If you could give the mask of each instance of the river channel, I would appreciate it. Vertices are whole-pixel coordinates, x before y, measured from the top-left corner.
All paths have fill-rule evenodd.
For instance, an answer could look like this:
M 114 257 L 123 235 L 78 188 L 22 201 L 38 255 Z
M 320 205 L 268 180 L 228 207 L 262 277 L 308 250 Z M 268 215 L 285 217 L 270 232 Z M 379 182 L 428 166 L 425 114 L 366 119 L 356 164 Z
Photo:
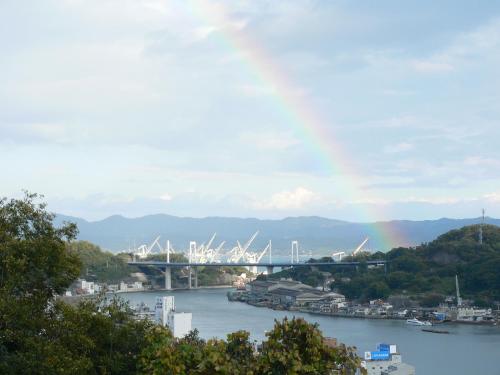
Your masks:
M 445 329 L 451 332 L 447 335 L 422 332 L 420 328 L 406 325 L 404 321 L 356 319 L 322 316 L 292 312 L 279 311 L 251 306 L 240 302 L 229 302 L 226 297 L 227 289 L 200 289 L 188 291 L 123 293 L 119 295 L 129 301 L 131 306 L 143 302 L 153 308 L 156 295 L 175 295 L 176 311 L 192 312 L 193 316 L 192 326 L 200 331 L 200 337 L 207 338 L 217 337 L 224 338 L 227 333 L 243 329 L 249 331 L 254 340 L 264 340 L 266 331 L 272 328 L 275 319 L 280 319 L 286 316 L 300 316 L 311 322 L 317 323 L 325 336 L 337 338 L 340 342 L 357 347 L 360 354 L 369 350 L 374 350 L 377 343 L 383 342 L 397 345 L 404 361 L 416 367 L 416 373 L 422 375 L 500 375 L 500 327 L 493 327 L 447 324 Z

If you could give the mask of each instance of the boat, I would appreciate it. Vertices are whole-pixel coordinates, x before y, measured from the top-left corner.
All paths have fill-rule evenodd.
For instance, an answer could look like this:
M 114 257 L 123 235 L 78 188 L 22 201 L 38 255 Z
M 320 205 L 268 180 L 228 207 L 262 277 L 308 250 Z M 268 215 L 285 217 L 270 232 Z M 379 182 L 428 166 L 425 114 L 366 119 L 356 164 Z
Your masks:
M 432 326 L 432 323 L 428 321 L 421 321 L 416 318 L 411 318 L 413 319 L 408 319 L 407 318 L 406 323 L 410 325 L 423 326 Z
M 427 332 L 441 334 L 449 334 L 450 332 L 445 330 L 429 329 L 423 328 L 422 330 L 423 332 Z

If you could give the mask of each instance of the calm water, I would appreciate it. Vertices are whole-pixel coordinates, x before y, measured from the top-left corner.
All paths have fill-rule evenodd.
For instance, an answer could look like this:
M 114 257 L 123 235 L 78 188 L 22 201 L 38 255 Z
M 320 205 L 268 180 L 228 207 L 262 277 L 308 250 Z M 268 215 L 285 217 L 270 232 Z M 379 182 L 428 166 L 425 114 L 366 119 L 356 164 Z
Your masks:
M 368 350 L 374 350 L 377 343 L 384 342 L 396 344 L 405 362 L 416 366 L 417 374 L 424 375 L 462 374 L 467 375 L 500 375 L 500 327 L 481 327 L 461 325 L 447 325 L 446 329 L 450 331 L 449 336 L 422 332 L 420 328 L 408 326 L 403 321 L 388 321 L 353 319 L 318 316 L 307 314 L 286 312 L 254 307 L 240 302 L 228 302 L 226 296 L 227 289 L 202 289 L 202 290 L 166 292 L 131 293 L 121 294 L 122 297 L 129 300 L 132 306 L 142 301 L 153 307 L 155 297 L 161 295 L 175 295 L 176 310 L 193 312 L 193 328 L 197 328 L 203 338 L 219 337 L 224 338 L 227 333 L 243 329 L 250 332 L 253 339 L 263 340 L 266 331 L 272 328 L 274 319 L 280 319 L 285 316 L 301 316 L 311 322 L 318 322 L 325 336 L 334 337 L 348 345 L 357 346 L 360 354 Z

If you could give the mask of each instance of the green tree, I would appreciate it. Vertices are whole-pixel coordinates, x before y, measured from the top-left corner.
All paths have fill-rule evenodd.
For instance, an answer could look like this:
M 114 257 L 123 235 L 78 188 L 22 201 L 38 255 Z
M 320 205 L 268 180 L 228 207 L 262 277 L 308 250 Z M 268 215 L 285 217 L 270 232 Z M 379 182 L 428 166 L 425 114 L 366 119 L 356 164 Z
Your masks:
M 358 357 L 352 352 L 343 346 L 335 348 L 330 347 L 324 343 L 324 339 L 316 324 L 310 324 L 301 318 L 294 318 L 290 320 L 286 318 L 281 322 L 275 321 L 274 329 L 266 334 L 267 338 L 262 345 L 262 352 L 259 358 L 258 374 L 298 374 L 326 374 L 335 372 L 343 374 L 354 374 L 359 365 Z
M 0 199 L 0 373 L 50 373 L 55 365 L 63 371 L 70 368 L 79 369 L 85 368 L 86 364 L 75 361 L 66 361 L 69 357 L 67 350 L 59 343 L 50 340 L 50 330 L 54 313 L 51 303 L 54 295 L 62 293 L 79 274 L 80 263 L 78 258 L 66 251 L 65 242 L 75 237 L 77 232 L 75 224 L 66 224 L 60 228 L 55 228 L 52 223 L 54 216 L 46 211 L 44 203 L 36 203 L 39 197 L 35 194 L 25 193 L 24 198 L 19 200 Z M 49 354 L 60 351 L 59 357 Z
M 86 300 L 74 307 L 56 300 L 55 296 L 63 292 L 76 279 L 80 271 L 79 256 L 67 250 L 67 241 L 76 237 L 76 227 L 72 224 L 66 224 L 61 228 L 55 228 L 53 224 L 54 216 L 46 211 L 44 204 L 36 203 L 38 195 L 26 194 L 22 200 L 0 200 L 0 374 L 132 374 L 136 372 L 136 357 L 144 345 L 146 334 L 151 328 L 151 323 L 134 321 L 130 310 L 124 302 L 116 299 L 109 301 L 102 297 L 92 300 Z
M 79 258 L 82 265 L 80 275 L 84 279 L 102 282 L 115 283 L 120 281 L 129 277 L 131 272 L 137 272 L 136 268 L 127 265 L 127 254 L 121 254 L 117 255 L 104 251 L 98 246 L 86 241 L 74 241 L 66 244 L 70 252 Z
M 443 295 L 434 293 L 430 293 L 432 294 L 425 295 L 420 302 L 423 307 L 435 307 L 440 306 L 438 305 L 444 301 L 444 299 L 445 299 Z
M 390 289 L 384 281 L 375 281 L 370 284 L 366 292 L 366 294 L 367 298 L 372 299 L 386 298 L 388 297 L 390 293 Z

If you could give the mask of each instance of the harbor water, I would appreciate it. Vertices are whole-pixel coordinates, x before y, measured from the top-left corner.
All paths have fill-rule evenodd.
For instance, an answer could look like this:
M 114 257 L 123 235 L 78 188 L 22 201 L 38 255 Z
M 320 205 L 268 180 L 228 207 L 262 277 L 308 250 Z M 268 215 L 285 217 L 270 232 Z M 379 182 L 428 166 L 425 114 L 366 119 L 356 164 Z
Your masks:
M 200 289 L 188 291 L 123 293 L 119 296 L 129 301 L 132 307 L 141 302 L 153 307 L 156 295 L 175 295 L 176 311 L 193 312 L 192 326 L 199 330 L 201 338 L 225 338 L 226 334 L 239 330 L 246 330 L 251 333 L 252 339 L 260 341 L 265 338 L 265 332 L 273 328 L 274 319 L 281 319 L 286 316 L 300 316 L 313 323 L 317 323 L 325 336 L 336 338 L 347 345 L 356 346 L 360 354 L 375 348 L 377 343 L 383 342 L 396 344 L 403 357 L 403 361 L 416 367 L 417 374 L 426 375 L 483 375 L 500 375 L 500 327 L 445 324 L 446 329 L 451 333 L 447 335 L 430 333 L 421 331 L 421 327 L 409 326 L 403 321 L 358 319 L 322 316 L 293 312 L 279 311 L 251 306 L 240 302 L 228 302 L 226 295 L 228 289 Z

